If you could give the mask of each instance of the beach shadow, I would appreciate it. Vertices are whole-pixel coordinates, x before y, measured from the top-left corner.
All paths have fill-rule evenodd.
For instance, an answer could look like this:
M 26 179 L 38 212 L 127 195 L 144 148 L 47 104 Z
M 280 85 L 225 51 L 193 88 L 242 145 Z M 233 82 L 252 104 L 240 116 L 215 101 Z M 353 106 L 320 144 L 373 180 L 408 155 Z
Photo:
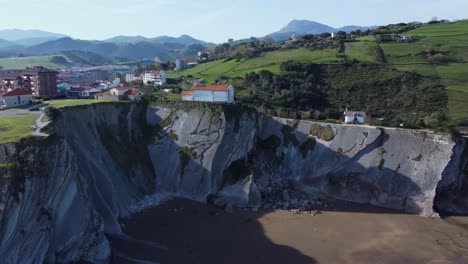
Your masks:
M 155 208 L 151 208 L 135 215 L 125 222 L 125 228 L 124 232 L 135 240 L 146 241 L 156 241 L 162 244 L 159 248 L 145 245 L 140 242 L 111 238 L 111 243 L 113 250 L 113 263 L 126 263 L 130 259 L 136 259 L 161 263 L 197 263 L 214 264 L 223 263 L 227 264 L 250 263 L 287 263 L 306 264 L 318 263 L 315 259 L 305 255 L 293 248 L 276 244 L 267 237 L 263 228 L 257 219 L 269 212 L 255 213 L 251 212 L 241 213 L 227 213 L 222 209 L 192 201 L 180 199 L 171 201 Z

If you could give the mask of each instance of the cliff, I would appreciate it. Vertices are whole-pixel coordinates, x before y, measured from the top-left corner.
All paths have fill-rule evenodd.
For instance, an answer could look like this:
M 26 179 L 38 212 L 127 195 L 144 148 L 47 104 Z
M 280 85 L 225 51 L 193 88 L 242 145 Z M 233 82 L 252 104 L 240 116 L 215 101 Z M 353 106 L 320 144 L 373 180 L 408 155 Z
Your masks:
M 0 231 L 0 254 L 4 263 L 67 263 L 80 258 L 94 262 L 106 262 L 110 254 L 110 249 L 104 233 L 120 233 L 119 219 L 128 215 L 130 205 L 141 199 L 154 190 L 152 182 L 154 178 L 151 166 L 145 159 L 125 154 L 136 150 L 143 139 L 141 124 L 144 120 L 144 107 L 130 104 L 100 104 L 91 106 L 70 108 L 55 113 L 53 127 L 49 128 L 54 134 L 47 139 L 35 138 L 27 138 L 18 143 L 1 148 L 0 158 L 7 168 L 3 178 L 8 190 L 1 201 L 2 209 L 1 213 L 2 219 Z M 9 149 L 7 154 L 3 149 Z
M 104 234 L 121 234 L 119 220 L 129 215 L 131 207 L 155 191 L 170 193 L 200 201 L 213 202 L 217 204 L 257 207 L 266 205 L 261 199 L 292 189 L 314 196 L 372 204 L 427 216 L 438 214 L 434 208 L 441 212 L 466 213 L 465 182 L 464 170 L 466 161 L 465 145 L 461 140 L 454 142 L 440 135 L 409 130 L 379 129 L 374 127 L 333 125 L 268 117 L 242 107 L 187 103 L 158 105 L 146 107 L 142 104 L 106 103 L 52 111 L 53 124 L 48 129 L 51 136 L 45 139 L 27 138 L 18 143 L 0 145 L 0 188 L 0 254 L 6 263 L 62 263 L 81 259 L 96 263 L 106 263 L 110 254 L 109 244 Z
M 157 120 L 162 120 L 163 131 L 149 148 L 157 176 L 156 185 L 158 190 L 177 193 L 182 196 L 203 200 L 211 194 L 216 195 L 220 189 L 252 175 L 255 182 L 255 192 L 268 193 L 277 187 L 282 188 L 293 186 L 307 193 L 361 203 L 369 203 L 406 212 L 430 216 L 435 214 L 433 208 L 437 189 L 453 185 L 461 187 L 460 164 L 464 146 L 461 142 L 456 143 L 442 136 L 426 132 L 394 129 L 380 129 L 373 127 L 336 125 L 267 117 L 253 112 L 241 112 L 232 119 L 195 108 L 190 110 L 175 110 L 171 108 L 157 107 L 148 109 L 147 118 L 152 125 L 159 124 Z M 161 164 L 159 157 L 164 157 L 172 162 Z

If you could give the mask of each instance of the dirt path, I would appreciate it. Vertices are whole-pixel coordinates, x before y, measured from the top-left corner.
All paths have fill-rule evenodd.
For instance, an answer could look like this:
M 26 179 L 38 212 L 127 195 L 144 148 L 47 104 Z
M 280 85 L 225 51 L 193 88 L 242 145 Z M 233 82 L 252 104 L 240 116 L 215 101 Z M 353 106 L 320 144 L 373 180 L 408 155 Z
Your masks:
M 42 122 L 42 120 L 45 115 L 45 114 L 43 111 L 39 116 L 37 120 L 36 118 L 34 129 L 36 130 L 33 132 L 33 136 L 40 136 L 45 137 L 49 136 L 48 134 L 44 133 L 41 132 L 41 128 L 42 129 L 50 123 L 51 122 Z

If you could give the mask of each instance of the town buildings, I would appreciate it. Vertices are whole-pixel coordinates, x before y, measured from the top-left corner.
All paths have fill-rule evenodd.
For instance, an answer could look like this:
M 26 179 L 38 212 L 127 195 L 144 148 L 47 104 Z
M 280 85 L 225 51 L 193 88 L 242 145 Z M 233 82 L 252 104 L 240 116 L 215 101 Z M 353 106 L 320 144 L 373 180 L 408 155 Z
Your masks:
M 176 59 L 176 63 L 175 61 L 176 66 L 174 70 L 177 71 L 181 71 L 187 69 L 192 68 L 198 65 L 199 63 L 195 61 L 196 62 L 190 62 L 186 59 Z
M 58 93 L 57 88 L 57 71 L 47 69 L 43 67 L 38 66 L 32 68 L 17 70 L 8 70 L 0 71 L 0 91 L 10 91 L 16 89 L 23 89 L 31 92 L 33 97 L 38 98 L 52 98 L 57 97 Z
M 67 91 L 66 94 L 67 98 L 83 99 L 92 98 L 93 98 L 95 94 L 100 93 L 101 91 L 97 89 L 89 87 L 84 87 L 86 88 L 73 88 Z
M 26 105 L 31 104 L 33 99 L 31 91 L 25 89 L 21 89 L 17 88 L 19 89 L 15 89 L 8 92 L 0 92 L 0 109 L 6 108 L 19 107 Z
M 212 85 L 200 86 L 202 85 L 193 86 L 191 91 L 186 91 L 182 93 L 183 100 L 188 101 L 212 102 L 225 103 L 234 103 L 234 87 L 229 84 L 225 85 Z
M 97 94 L 94 96 L 98 99 L 113 100 L 140 100 L 144 93 L 137 89 L 132 87 L 127 86 L 125 87 L 116 87 L 106 92 Z
M 129 83 L 137 81 L 142 81 L 142 77 L 139 75 L 137 75 L 133 73 L 127 73 L 125 76 L 125 80 L 123 80 L 127 83 Z
M 144 84 L 147 85 L 150 83 L 154 83 L 154 85 L 159 86 L 161 86 L 165 84 L 167 79 L 166 74 L 164 71 L 147 71 L 142 74 L 143 78 L 142 79 Z

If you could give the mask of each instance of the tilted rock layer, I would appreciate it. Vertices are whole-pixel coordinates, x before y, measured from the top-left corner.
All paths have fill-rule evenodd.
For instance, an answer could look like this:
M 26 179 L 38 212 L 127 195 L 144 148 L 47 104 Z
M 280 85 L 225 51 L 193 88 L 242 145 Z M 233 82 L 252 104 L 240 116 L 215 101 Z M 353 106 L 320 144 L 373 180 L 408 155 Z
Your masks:
M 1 178 L 0 183 L 0 255 L 5 263 L 63 263 L 81 259 L 97 263 L 107 263 L 110 253 L 109 245 L 104 233 L 119 234 L 121 230 L 118 220 L 129 215 L 131 206 L 153 192 L 168 192 L 200 201 L 214 200 L 217 204 L 261 205 L 260 192 L 291 186 L 309 194 L 375 205 L 427 216 L 435 215 L 434 208 L 442 212 L 466 213 L 466 199 L 463 194 L 466 187 L 464 171 L 467 160 L 463 140 L 455 142 L 435 134 L 407 130 L 379 129 L 373 127 L 333 125 L 268 117 L 251 110 L 236 106 L 206 105 L 189 104 L 147 107 L 141 104 L 106 103 L 89 106 L 67 108 L 54 112 L 54 123 L 49 129 L 53 135 L 46 139 L 29 138 L 14 144 L 0 145 Z

